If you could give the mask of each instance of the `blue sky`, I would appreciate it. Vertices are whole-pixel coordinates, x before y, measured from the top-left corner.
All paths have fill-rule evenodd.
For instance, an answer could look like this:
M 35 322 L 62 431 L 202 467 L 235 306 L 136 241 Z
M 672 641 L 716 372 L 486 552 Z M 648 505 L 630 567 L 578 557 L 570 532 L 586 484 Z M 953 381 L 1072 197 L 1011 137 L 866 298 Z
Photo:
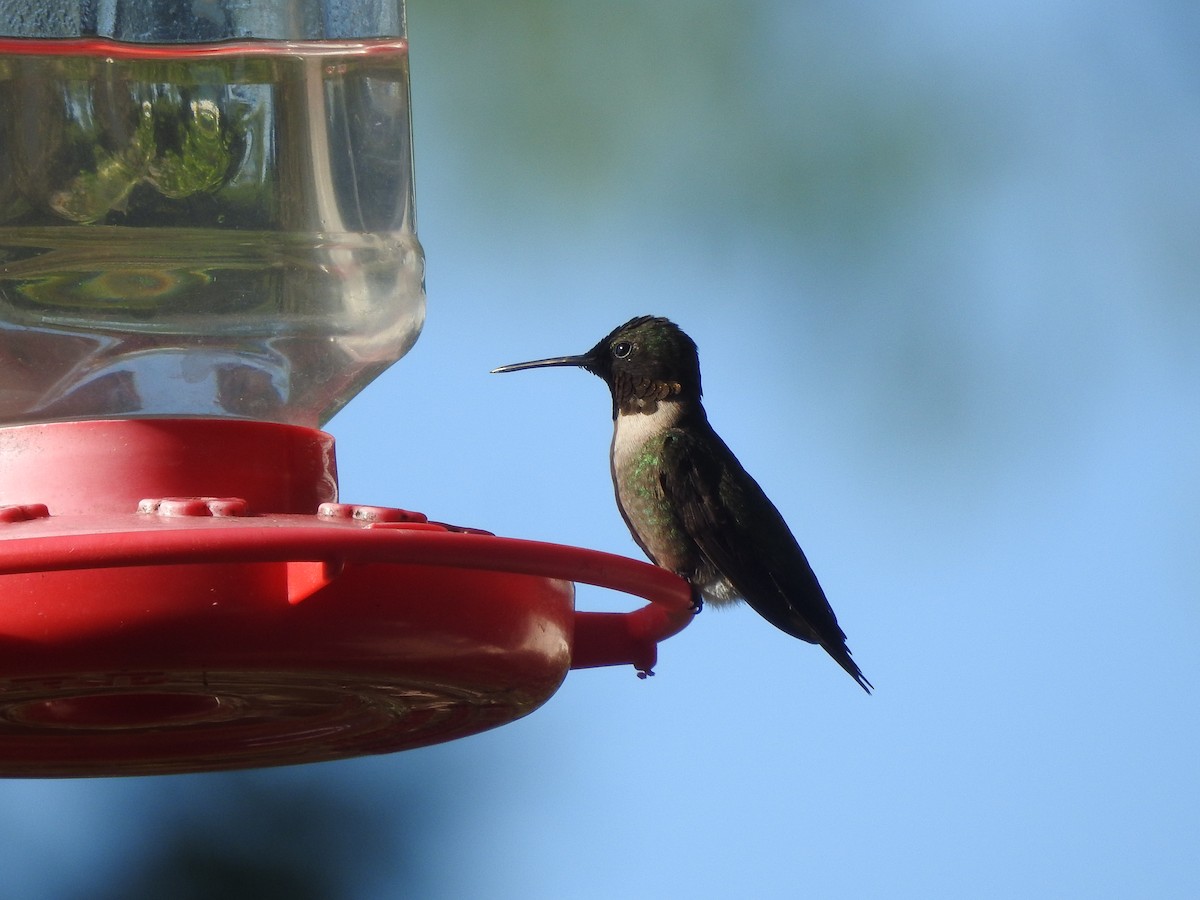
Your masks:
M 0 783 L 0 867 L 26 897 L 85 896 L 66 862 L 115 890 L 163 822 L 220 830 L 243 793 L 336 795 L 359 849 L 329 848 L 346 897 L 390 897 L 405 883 L 422 895 L 502 898 L 728 896 L 1190 897 L 1200 893 L 1196 688 L 1200 681 L 1200 416 L 1200 303 L 1200 72 L 1194 55 L 1200 20 L 1187 4 L 1001 3 L 986 7 L 748 3 L 739 15 L 716 3 L 621 4 L 619 29 L 588 4 L 437 4 L 410 2 L 419 231 L 428 256 L 428 324 L 418 345 L 328 424 L 336 439 L 345 500 L 399 506 L 504 534 L 639 555 L 614 508 L 608 476 L 609 400 L 599 380 L 568 369 L 490 377 L 498 364 L 583 350 L 632 314 L 671 316 L 699 343 L 710 419 L 783 513 L 804 545 L 876 694 L 868 698 L 822 652 L 778 633 L 748 610 L 708 611 L 661 649 L 656 678 L 640 682 L 630 668 L 574 672 L 546 707 L 508 727 L 458 743 L 394 756 L 262 773 L 133 780 Z M 636 601 L 580 587 L 580 609 L 627 609 Z

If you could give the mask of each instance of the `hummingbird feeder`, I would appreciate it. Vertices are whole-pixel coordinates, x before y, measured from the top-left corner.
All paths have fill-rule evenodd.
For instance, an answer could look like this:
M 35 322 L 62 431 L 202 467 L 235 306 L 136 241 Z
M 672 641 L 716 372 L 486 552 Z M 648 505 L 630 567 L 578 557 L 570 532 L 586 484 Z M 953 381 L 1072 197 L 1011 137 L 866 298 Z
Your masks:
M 0 600 L 0 776 L 99 776 L 189 772 L 308 762 L 407 749 L 462 737 L 515 720 L 546 702 L 571 668 L 631 664 L 644 674 L 655 663 L 657 644 L 691 620 L 691 592 L 684 580 L 646 563 L 585 549 L 504 537 L 430 521 L 420 512 L 339 502 L 333 438 L 318 427 L 415 343 L 424 320 L 423 258 L 413 218 L 408 68 L 403 1 L 356 5 L 326 0 L 178 4 L 164 0 L 64 0 L 39 7 L 0 6 Z M 606 586 L 650 601 L 629 613 L 577 612 L 573 582 Z

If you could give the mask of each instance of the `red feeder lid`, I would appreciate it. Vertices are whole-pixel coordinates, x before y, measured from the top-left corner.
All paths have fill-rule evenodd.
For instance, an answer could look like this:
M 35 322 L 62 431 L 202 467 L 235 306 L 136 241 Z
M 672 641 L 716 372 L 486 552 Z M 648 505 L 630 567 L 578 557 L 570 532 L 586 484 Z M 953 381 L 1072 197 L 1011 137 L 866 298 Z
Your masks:
M 412 748 L 473 734 L 527 715 L 551 697 L 570 668 L 631 663 L 644 673 L 655 663 L 656 645 L 692 619 L 687 583 L 652 565 L 596 551 L 510 538 L 429 522 L 418 512 L 337 503 L 332 438 L 309 428 L 230 420 L 134 420 L 60 423 L 0 429 L 0 623 L 0 776 L 126 775 L 185 772 L 308 762 Z M 575 581 L 611 587 L 652 601 L 631 613 L 574 612 Z

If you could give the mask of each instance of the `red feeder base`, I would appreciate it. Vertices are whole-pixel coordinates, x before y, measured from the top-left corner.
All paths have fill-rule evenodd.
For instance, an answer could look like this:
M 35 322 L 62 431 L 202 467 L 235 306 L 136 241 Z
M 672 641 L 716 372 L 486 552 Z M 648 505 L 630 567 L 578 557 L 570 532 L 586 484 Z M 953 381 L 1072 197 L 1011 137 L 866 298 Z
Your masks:
M 134 420 L 48 424 L 0 429 L 0 622 L 0 776 L 135 775 L 302 763 L 423 746 L 476 733 L 525 716 L 550 698 L 570 668 L 631 663 L 644 673 L 654 664 L 657 644 L 691 620 L 687 583 L 648 564 L 584 549 L 505 538 L 429 522 L 417 512 L 336 503 L 332 439 L 320 432 L 289 426 L 225 420 Z M 573 580 L 601 585 L 648 598 L 652 603 L 629 613 L 575 613 Z

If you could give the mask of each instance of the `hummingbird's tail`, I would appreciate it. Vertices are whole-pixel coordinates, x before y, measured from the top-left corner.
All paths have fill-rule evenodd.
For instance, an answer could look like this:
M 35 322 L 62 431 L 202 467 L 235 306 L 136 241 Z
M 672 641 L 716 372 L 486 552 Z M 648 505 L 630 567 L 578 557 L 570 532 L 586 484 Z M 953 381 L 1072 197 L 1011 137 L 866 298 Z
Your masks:
M 838 663 L 859 685 L 866 693 L 871 694 L 874 688 L 872 683 L 864 676 L 846 644 L 846 639 L 840 628 L 835 627 L 836 634 L 831 636 L 813 636 L 810 630 L 809 637 L 786 628 L 782 629 L 794 635 L 812 643 L 816 643 L 822 647 L 834 661 Z
M 760 614 L 779 629 L 792 636 L 813 644 L 817 644 L 854 679 L 865 692 L 869 694 L 873 692 L 874 686 L 863 674 L 854 660 L 846 643 L 846 637 L 829 610 L 831 622 L 825 630 L 830 633 L 821 634 L 790 609 L 785 617 L 777 615 L 775 609 L 766 609 L 755 607 Z
M 874 688 L 872 684 L 862 673 L 858 665 L 852 658 L 850 652 L 843 640 L 839 645 L 831 645 L 831 642 L 821 641 L 821 645 L 826 651 L 863 689 L 866 693 L 871 694 Z

